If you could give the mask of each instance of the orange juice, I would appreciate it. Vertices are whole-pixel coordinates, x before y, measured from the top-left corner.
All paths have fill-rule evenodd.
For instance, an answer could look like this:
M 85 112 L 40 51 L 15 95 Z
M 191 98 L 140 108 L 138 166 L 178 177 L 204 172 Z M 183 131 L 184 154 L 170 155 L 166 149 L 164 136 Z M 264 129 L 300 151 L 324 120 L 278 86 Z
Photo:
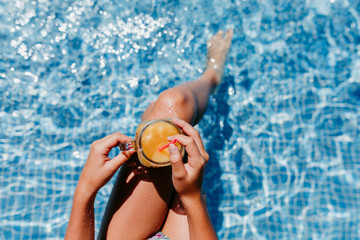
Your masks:
M 138 127 L 136 131 L 136 135 L 135 139 L 136 149 L 138 154 L 139 160 L 144 166 L 151 167 L 155 167 L 166 166 L 170 165 L 169 150 L 166 148 L 160 151 L 158 149 L 163 146 L 169 143 L 167 139 L 168 136 L 172 136 L 177 134 L 181 134 L 181 130 L 173 123 L 167 119 L 158 119 L 141 123 Z M 177 143 L 177 145 L 182 155 L 184 154 L 183 146 Z

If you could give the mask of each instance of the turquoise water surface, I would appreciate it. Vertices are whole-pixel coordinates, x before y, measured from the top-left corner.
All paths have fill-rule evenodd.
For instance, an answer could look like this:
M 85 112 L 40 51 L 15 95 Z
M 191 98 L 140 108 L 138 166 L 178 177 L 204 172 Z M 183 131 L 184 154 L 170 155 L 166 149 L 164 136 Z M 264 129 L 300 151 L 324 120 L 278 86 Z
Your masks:
M 360 1 L 340 0 L 265 0 L 261 1 L 245 0 L 154 1 L 66 0 L 0 0 L 0 239 L 63 239 L 72 204 L 72 196 L 92 141 L 116 131 L 132 136 L 144 110 L 164 89 L 200 77 L 206 62 L 206 41 L 220 29 L 234 28 L 234 37 L 223 82 L 218 91 L 210 100 L 208 111 L 198 126 L 210 156 L 204 183 L 210 215 L 220 239 L 360 239 Z M 109 182 L 99 193 L 96 200 L 96 232 L 98 232 L 101 220 L 113 182 Z

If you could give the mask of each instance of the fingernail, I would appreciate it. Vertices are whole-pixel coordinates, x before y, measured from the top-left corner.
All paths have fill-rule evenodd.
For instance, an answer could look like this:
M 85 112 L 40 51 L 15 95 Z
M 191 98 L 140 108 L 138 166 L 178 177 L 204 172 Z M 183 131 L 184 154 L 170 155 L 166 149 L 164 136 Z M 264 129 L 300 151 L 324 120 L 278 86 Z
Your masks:
M 176 139 L 172 139 L 175 137 L 174 136 L 170 136 L 168 137 L 167 138 L 167 139 L 170 143 L 174 144 L 178 143 L 178 139 L 174 138 Z
M 176 117 L 175 117 L 171 118 L 176 121 L 180 119 Z
M 169 152 L 174 153 L 176 152 L 177 147 L 175 145 L 171 144 L 169 146 Z

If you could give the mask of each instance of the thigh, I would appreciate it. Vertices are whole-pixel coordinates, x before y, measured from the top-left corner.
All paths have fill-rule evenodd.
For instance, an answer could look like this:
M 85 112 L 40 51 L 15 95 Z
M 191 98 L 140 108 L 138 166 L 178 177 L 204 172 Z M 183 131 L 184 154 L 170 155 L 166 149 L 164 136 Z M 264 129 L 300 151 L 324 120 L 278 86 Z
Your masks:
M 186 214 L 186 213 L 177 194 L 174 194 L 174 196 L 171 204 L 171 208 L 170 208 L 165 221 L 161 230 L 166 236 L 173 240 L 185 240 L 190 239 L 190 235 L 188 221 Z

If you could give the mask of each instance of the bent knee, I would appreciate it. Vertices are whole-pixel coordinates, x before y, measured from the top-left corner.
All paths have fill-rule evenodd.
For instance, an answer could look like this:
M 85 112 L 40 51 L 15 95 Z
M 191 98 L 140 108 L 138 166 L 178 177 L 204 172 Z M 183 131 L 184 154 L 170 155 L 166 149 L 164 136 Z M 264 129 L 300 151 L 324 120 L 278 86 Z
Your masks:
M 175 89 L 177 88 L 173 89 L 170 89 L 166 90 L 160 94 L 156 104 L 160 110 L 168 110 L 174 113 L 174 116 L 178 117 L 190 122 L 193 120 L 193 116 L 196 111 L 197 107 L 197 105 L 196 101 L 191 92 L 186 92 L 181 89 Z
M 196 107 L 196 103 L 194 98 L 190 92 L 188 93 L 180 89 L 168 89 L 161 93 L 158 99 L 159 102 L 168 106 L 179 108 L 183 108 L 187 109 L 190 108 L 194 108 Z

